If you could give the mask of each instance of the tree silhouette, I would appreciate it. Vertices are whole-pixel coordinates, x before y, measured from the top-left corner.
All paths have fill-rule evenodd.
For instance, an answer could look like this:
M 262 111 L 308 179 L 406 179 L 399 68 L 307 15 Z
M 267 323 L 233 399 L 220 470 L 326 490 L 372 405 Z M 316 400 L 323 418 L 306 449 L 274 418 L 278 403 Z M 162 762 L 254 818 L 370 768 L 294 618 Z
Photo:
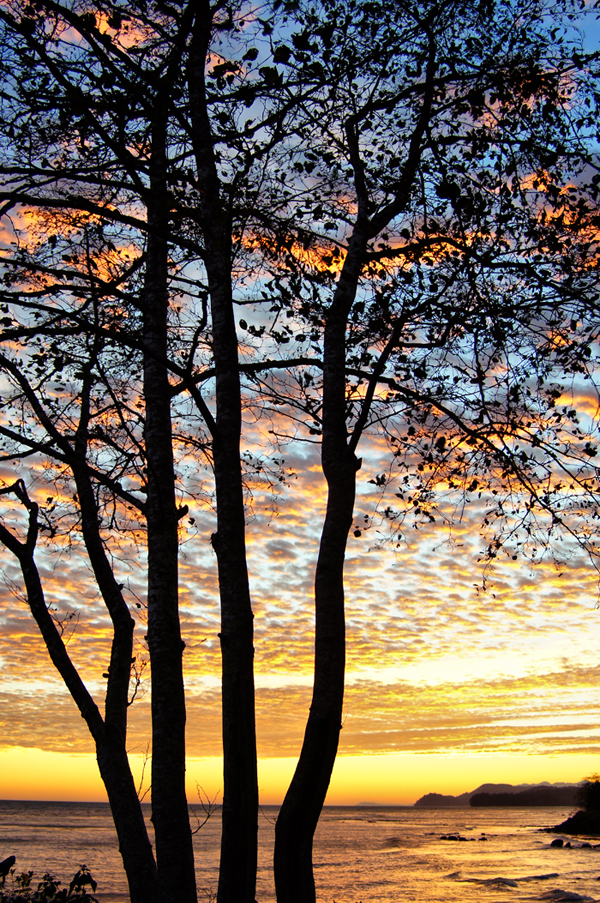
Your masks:
M 567 397 L 578 380 L 594 387 L 597 332 L 597 165 L 589 147 L 595 124 L 595 61 L 579 47 L 576 4 L 429 2 L 274 2 L 258 12 L 245 3 L 62 3 L 40 0 L 3 6 L 2 211 L 13 238 L 4 244 L 0 362 L 5 386 L 0 433 L 18 478 L 1 489 L 7 507 L 0 538 L 21 565 L 29 603 L 50 653 L 94 735 L 134 900 L 195 901 L 196 892 L 185 788 L 185 706 L 178 601 L 178 535 L 204 466 L 213 472 L 217 525 L 211 541 L 217 557 L 222 618 L 224 787 L 219 903 L 255 900 L 257 792 L 252 621 L 244 532 L 244 476 L 240 445 L 244 405 L 273 416 L 275 442 L 282 414 L 299 441 L 319 442 L 328 498 L 315 577 L 315 685 L 301 756 L 276 826 L 275 876 L 279 903 L 315 900 L 311 845 L 337 754 L 344 688 L 345 639 L 343 566 L 353 515 L 360 442 L 373 431 L 385 434 L 401 479 L 386 515 L 394 530 L 406 516 L 433 521 L 440 490 L 489 500 L 490 557 L 505 545 L 515 556 L 566 532 L 595 554 L 597 423 L 581 418 Z M 78 529 L 114 628 L 104 719 L 81 682 L 51 618 L 33 557 L 42 526 L 54 543 Z M 125 754 L 126 720 L 133 626 L 110 553 L 124 535 L 137 538 L 147 570 L 148 642 L 152 675 L 152 801 L 156 846 L 155 865 Z M 61 491 L 59 509 L 34 488 L 41 468 Z
M 596 812 L 600 810 L 600 779 L 594 774 L 581 783 L 576 796 L 576 801 L 579 806 L 588 811 L 592 811 Z

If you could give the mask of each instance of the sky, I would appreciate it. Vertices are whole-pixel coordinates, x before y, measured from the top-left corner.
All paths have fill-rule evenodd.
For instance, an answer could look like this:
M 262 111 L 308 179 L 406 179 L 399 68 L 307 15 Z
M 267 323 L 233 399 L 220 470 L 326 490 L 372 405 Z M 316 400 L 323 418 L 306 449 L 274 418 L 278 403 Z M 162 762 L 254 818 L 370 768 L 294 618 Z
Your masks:
M 427 792 L 459 794 L 487 782 L 577 782 L 600 769 L 600 664 L 598 658 L 598 579 L 584 555 L 571 548 L 559 568 L 549 558 L 534 564 L 501 556 L 492 571 L 486 571 L 481 559 L 484 503 L 466 509 L 451 529 L 439 523 L 406 530 L 400 547 L 388 543 L 375 515 L 372 527 L 349 539 L 346 570 L 347 640 L 347 688 L 339 752 L 327 803 L 411 804 Z M 248 554 L 255 623 L 257 726 L 261 802 L 280 803 L 293 772 L 310 703 L 313 632 L 312 584 L 326 492 L 315 445 L 284 450 L 291 478 L 275 500 L 264 486 L 256 486 L 248 527 Z M 53 669 L 21 594 L 19 569 L 9 553 L 0 547 L 0 799 L 106 800 L 85 724 Z M 188 717 L 188 788 L 191 802 L 198 792 L 219 800 L 221 788 L 219 681 L 219 617 L 216 560 L 209 541 L 216 524 L 211 506 L 189 501 L 193 527 L 183 523 L 181 554 L 181 610 Z M 38 560 L 48 597 L 60 617 L 74 613 L 65 630 L 69 651 L 100 705 L 103 699 L 109 654 L 108 627 L 76 535 L 71 536 L 69 549 L 39 549 Z M 143 552 L 123 542 L 115 566 L 137 619 L 136 654 L 139 664 L 146 661 L 144 611 L 134 605 L 144 598 Z M 140 697 L 131 705 L 128 747 L 142 793 L 148 782 L 149 693 L 146 667 Z M 358 476 L 357 525 L 386 504 L 369 481 L 386 468 L 385 449 L 374 440 L 360 452 L 365 462 Z M 248 422 L 245 442 L 258 449 L 253 426 Z M 14 471 L 0 463 L 0 480 L 13 481 Z M 587 39 L 597 45 L 597 24 L 594 19 Z
M 347 642 L 347 687 L 339 753 L 327 803 L 411 804 L 426 792 L 458 794 L 488 782 L 578 781 L 600 769 L 600 747 L 597 576 L 583 556 L 575 550 L 559 570 L 550 560 L 536 564 L 502 559 L 490 573 L 478 559 L 486 542 L 480 527 L 483 511 L 481 502 L 450 529 L 437 523 L 416 530 L 409 526 L 399 548 L 383 542 L 384 534 L 375 516 L 372 527 L 349 540 L 346 569 Z M 312 583 L 325 495 L 316 446 L 287 449 L 286 464 L 295 475 L 275 500 L 264 487 L 254 487 L 253 513 L 248 522 L 248 552 L 255 621 L 257 720 L 261 799 L 264 804 L 280 802 L 293 771 L 310 703 L 313 634 Z M 8 552 L 0 550 L 4 579 L 0 586 L 0 799 L 105 799 L 86 726 L 51 665 L 19 591 L 20 575 Z M 209 540 L 215 528 L 212 509 L 191 502 L 195 523 L 181 539 L 181 608 L 188 715 L 188 790 L 195 800 L 198 784 L 207 796 L 218 799 L 221 789 L 217 565 Z M 69 651 L 100 704 L 109 654 L 107 625 L 74 534 L 69 553 L 41 549 L 38 558 L 48 597 L 60 615 L 76 612 L 65 631 Z M 139 780 L 149 738 L 148 669 L 144 671 L 141 697 L 131 705 L 128 747 Z M 359 476 L 356 522 L 385 503 L 369 482 L 381 466 L 384 449 L 371 440 Z M 144 596 L 142 551 L 123 547 L 115 567 L 132 603 Z M 145 661 L 143 607 L 137 612 L 136 657 Z

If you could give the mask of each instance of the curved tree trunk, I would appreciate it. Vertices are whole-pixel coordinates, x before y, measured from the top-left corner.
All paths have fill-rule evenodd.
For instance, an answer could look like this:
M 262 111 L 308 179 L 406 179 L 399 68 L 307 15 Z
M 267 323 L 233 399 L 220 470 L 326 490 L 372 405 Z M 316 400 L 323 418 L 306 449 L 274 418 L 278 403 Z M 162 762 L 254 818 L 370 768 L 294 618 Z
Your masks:
M 354 174 L 357 199 L 357 216 L 337 287 L 326 318 L 323 355 L 322 466 L 328 486 L 328 506 L 323 530 L 315 583 L 316 635 L 313 698 L 298 766 L 277 820 L 274 863 L 277 903 L 315 903 L 315 891 L 312 858 L 313 837 L 332 773 L 341 726 L 345 661 L 344 655 L 345 635 L 343 604 L 343 566 L 346 542 L 352 521 L 356 471 L 361 465 L 354 453 L 367 420 L 378 373 L 398 337 L 395 328 L 389 343 L 372 372 L 372 380 L 350 438 L 346 418 L 346 332 L 348 319 L 356 294 L 367 244 L 406 206 L 416 175 L 431 110 L 436 68 L 436 43 L 431 38 L 422 105 L 408 148 L 402 174 L 393 200 L 370 219 L 371 205 L 360 148 L 356 117 L 350 116 L 345 125 L 348 151 Z
M 128 880 L 131 903 L 159 903 L 157 872 L 156 864 L 125 748 L 118 737 L 112 737 L 109 727 L 105 725 L 104 738 L 96 741 L 96 755 L 100 773 L 106 789 L 119 843 L 119 850 L 121 854 Z
M 158 879 L 156 865 L 126 750 L 128 696 L 132 657 L 134 623 L 105 552 L 99 530 L 97 511 L 91 481 L 83 463 L 73 468 L 81 509 L 83 534 L 90 561 L 99 587 L 113 623 L 113 637 L 106 695 L 104 725 L 94 733 L 97 760 L 101 777 L 105 785 L 119 842 L 119 847 L 127 875 L 132 903 L 158 903 Z M 84 463 L 86 452 L 89 390 L 82 392 L 82 414 L 76 437 L 76 450 Z
M 23 487 L 17 487 L 17 495 L 29 510 L 29 528 L 26 543 L 21 543 L 0 523 L 0 540 L 18 559 L 22 570 L 29 607 L 37 624 L 52 662 L 60 674 L 88 727 L 96 744 L 96 753 L 101 775 L 105 785 L 119 841 L 119 846 L 128 880 L 131 903 L 158 903 L 158 894 L 156 866 L 127 756 L 124 737 L 121 732 L 105 722 L 70 658 L 67 649 L 47 607 L 39 574 L 34 558 L 34 552 L 38 529 L 37 520 L 37 505 L 29 501 Z
M 346 333 L 347 321 L 356 293 L 368 232 L 366 205 L 361 204 L 346 258 L 326 320 L 323 356 L 322 467 L 328 488 L 328 499 L 315 577 L 315 654 L 313 695 L 299 762 L 277 819 L 274 860 L 276 890 L 278 903 L 315 903 L 315 890 L 312 860 L 313 837 L 327 792 L 335 760 L 341 728 L 345 670 L 344 562 L 347 539 L 352 523 L 355 493 L 356 473 L 361 463 L 354 455 L 355 442 L 349 442 L 346 419 Z
M 299 762 L 276 823 L 275 878 L 278 903 L 310 903 L 316 899 L 312 860 L 313 836 L 322 810 L 336 757 L 341 726 L 345 664 L 345 633 L 343 572 L 346 543 L 351 524 L 354 503 L 356 462 L 352 453 L 348 452 L 328 480 L 328 501 L 316 572 L 315 587 L 316 621 L 314 691 Z

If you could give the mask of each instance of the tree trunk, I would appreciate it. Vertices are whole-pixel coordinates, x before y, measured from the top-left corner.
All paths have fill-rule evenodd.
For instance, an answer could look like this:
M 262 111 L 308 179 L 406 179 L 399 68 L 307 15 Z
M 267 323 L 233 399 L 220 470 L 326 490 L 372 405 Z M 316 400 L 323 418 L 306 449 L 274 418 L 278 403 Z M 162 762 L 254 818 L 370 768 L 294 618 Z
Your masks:
M 355 487 L 356 462 L 352 453 L 348 452 L 328 481 L 328 501 L 315 578 L 316 624 L 314 690 L 299 762 L 277 819 L 275 853 L 275 882 L 278 903 L 315 903 L 315 887 L 312 862 L 313 837 L 326 796 L 336 756 L 341 725 L 345 666 L 345 635 L 343 569 L 347 536 L 352 523 Z
M 239 446 L 241 416 L 236 346 L 235 361 L 227 362 L 235 335 L 231 306 L 214 291 L 212 295 L 213 337 L 217 375 L 217 418 L 213 447 L 217 504 L 217 533 L 211 538 L 217 555 L 221 604 L 222 710 L 224 781 L 221 854 L 218 897 L 218 903 L 254 903 L 257 865 L 258 788 L 255 727 L 253 620 L 246 563 L 244 511 Z
M 348 318 L 356 295 L 367 245 L 406 205 L 416 174 L 431 109 L 436 62 L 435 43 L 431 40 L 423 103 L 410 143 L 401 179 L 394 199 L 373 220 L 369 219 L 371 206 L 356 124 L 351 116 L 346 123 L 347 146 L 354 173 L 357 197 L 357 216 L 337 287 L 326 318 L 323 355 L 322 466 L 328 486 L 328 500 L 315 581 L 316 629 L 313 697 L 299 763 L 277 819 L 274 862 L 277 903 L 315 903 L 315 889 L 312 862 L 313 837 L 332 773 L 341 726 L 345 663 L 345 639 L 343 570 L 346 542 L 352 522 L 355 488 L 355 475 L 361 464 L 354 453 L 367 419 L 373 391 L 367 391 L 360 415 L 349 440 L 346 417 L 346 333 Z M 391 345 L 381 356 L 380 367 L 389 353 Z
M 216 379 L 216 420 L 213 438 L 213 452 L 217 507 L 217 531 L 211 539 L 217 556 L 221 607 L 222 703 L 224 778 L 221 855 L 218 895 L 218 903 L 254 903 L 256 886 L 258 801 L 253 660 L 253 621 L 245 549 L 245 518 L 240 457 L 241 399 L 238 360 L 238 346 L 233 307 L 231 272 L 231 224 L 221 195 L 205 92 L 205 65 L 212 25 L 212 12 L 208 2 L 202 2 L 197 13 L 190 53 L 189 80 L 194 149 L 200 193 L 200 215 L 206 250 L 205 261 L 209 286 L 212 322 L 212 341 Z
M 168 267 L 167 227 L 168 223 L 168 195 L 166 187 L 165 118 L 158 109 L 153 131 L 151 186 L 148 201 L 148 242 L 143 305 L 145 436 L 147 466 L 148 590 L 148 642 L 151 664 L 152 712 L 152 819 L 154 823 L 160 898 L 161 903 L 197 903 L 191 832 L 185 788 L 185 706 L 182 661 L 184 644 L 181 637 L 178 606 L 178 516 L 176 506 L 170 406 L 170 388 L 167 369 Z
M 119 841 L 119 846 L 127 875 L 132 903 L 158 903 L 157 869 L 126 751 L 128 693 L 132 658 L 134 621 L 129 612 L 103 546 L 98 525 L 98 516 L 91 482 L 83 464 L 74 468 L 82 519 L 82 529 L 90 562 L 113 624 L 113 637 L 106 695 L 104 725 L 95 735 L 97 759 L 101 777 L 105 785 Z M 85 434 L 87 434 L 87 417 L 82 414 L 76 446 L 81 438 L 81 457 L 85 459 Z M 87 399 L 82 391 L 83 408 Z
M 156 864 L 125 748 L 119 737 L 112 737 L 110 728 L 105 724 L 103 741 L 96 741 L 96 755 L 101 776 L 107 791 L 110 806 L 119 842 L 119 848 L 123 861 L 128 880 L 131 903 L 159 903 L 157 872 Z
M 37 536 L 37 505 L 29 502 L 24 492 L 19 495 L 21 501 L 25 500 L 29 509 L 29 527 L 27 541 L 22 544 L 0 523 L 0 541 L 18 558 L 23 575 L 29 607 L 40 631 L 52 663 L 60 674 L 88 727 L 95 742 L 100 773 L 105 785 L 119 841 L 119 846 L 128 880 L 131 903 L 158 903 L 156 866 L 125 749 L 125 740 L 120 732 L 106 724 L 71 660 L 61 636 L 48 610 L 34 556 L 35 543 Z
M 345 372 L 347 319 L 356 293 L 367 235 L 367 219 L 364 204 L 359 206 L 359 214 L 339 282 L 327 316 L 324 338 L 323 365 L 323 411 L 322 466 L 328 489 L 328 500 L 315 577 L 315 654 L 313 695 L 299 762 L 277 819 L 274 860 L 276 890 L 278 903 L 315 903 L 315 888 L 312 861 L 313 837 L 327 792 L 336 756 L 341 727 L 345 670 L 344 559 L 348 534 L 352 524 L 357 470 L 360 466 L 348 441 L 346 418 L 346 383 Z

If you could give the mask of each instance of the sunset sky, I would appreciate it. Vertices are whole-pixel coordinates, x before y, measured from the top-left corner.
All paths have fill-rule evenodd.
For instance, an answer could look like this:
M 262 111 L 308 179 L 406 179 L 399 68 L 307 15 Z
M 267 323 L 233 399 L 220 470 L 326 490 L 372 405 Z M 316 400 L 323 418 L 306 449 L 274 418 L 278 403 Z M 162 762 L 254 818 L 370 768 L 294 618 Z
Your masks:
M 486 576 L 478 557 L 485 543 L 480 531 L 482 509 L 465 510 L 453 527 L 407 528 L 401 547 L 377 546 L 383 534 L 376 525 L 350 540 L 347 559 L 348 664 L 345 712 L 340 751 L 328 803 L 412 803 L 425 792 L 461 793 L 485 782 L 577 781 L 600 768 L 597 577 L 581 553 L 574 553 L 560 571 L 549 561 L 535 565 L 507 559 Z M 262 802 L 280 802 L 295 763 L 310 702 L 312 654 L 312 580 L 325 494 L 316 446 L 289 448 L 285 464 L 295 475 L 278 499 L 278 513 L 267 512 L 273 500 L 257 487 L 248 530 L 249 560 L 255 615 L 258 740 Z M 104 799 L 89 736 L 73 702 L 54 675 L 40 638 L 18 593 L 19 573 L 8 552 L 2 550 L 3 582 L 0 615 L 0 798 Z M 209 542 L 214 526 L 212 510 L 192 502 L 193 532 L 183 536 L 181 555 L 182 627 L 185 640 L 190 798 L 196 798 L 196 781 L 212 798 L 222 789 L 220 766 L 218 607 L 215 558 Z M 74 534 L 71 554 L 39 554 L 49 598 L 61 613 L 78 612 L 66 632 L 70 652 L 101 703 L 108 656 L 106 623 Z M 356 524 L 381 503 L 368 482 L 382 465 L 386 451 L 372 441 L 360 472 Z M 131 706 L 129 745 L 138 772 L 148 742 L 148 694 Z M 117 569 L 133 603 L 145 595 L 140 550 L 124 548 Z M 145 658 L 142 620 L 136 631 L 138 660 Z M 10 479 L 7 466 L 0 476 Z
M 460 498 L 444 500 L 437 522 L 417 529 L 407 521 L 400 544 L 390 541 L 379 513 L 390 500 L 372 481 L 390 467 L 389 449 L 375 436 L 362 446 L 355 520 L 360 536 L 351 531 L 346 560 L 347 686 L 339 754 L 327 803 L 411 804 L 426 792 L 460 794 L 486 782 L 576 782 L 600 770 L 599 578 L 583 552 L 565 542 L 557 551 L 558 565 L 549 555 L 535 564 L 501 553 L 492 571 L 483 563 L 485 497 L 462 508 Z M 248 557 L 255 622 L 256 705 L 261 803 L 280 803 L 293 772 L 310 704 L 313 651 L 313 579 L 326 498 L 316 442 L 283 447 L 287 480 L 276 496 L 260 482 L 253 486 L 247 526 Z M 19 564 L 0 546 L 0 799 L 106 800 L 87 727 L 51 664 L 23 597 Z M 219 609 L 216 560 L 209 538 L 216 528 L 211 502 L 180 497 L 191 511 L 181 523 L 180 590 L 187 698 L 189 798 L 195 801 L 197 784 L 211 800 L 221 793 Z M 48 599 L 64 622 L 68 650 L 99 705 L 103 706 L 110 639 L 108 619 L 92 580 L 79 533 L 73 532 L 63 544 L 38 549 L 37 558 Z M 144 639 L 144 550 L 123 539 L 111 548 L 117 575 L 136 619 L 135 654 L 142 671 L 141 693 L 131 707 L 128 746 L 137 777 L 146 788 L 150 769 L 141 777 L 149 740 L 149 670 Z M 22 469 L 0 461 L 0 486 L 24 475 L 32 493 L 42 504 L 57 491 L 31 458 Z M 262 426 L 248 413 L 241 446 L 256 455 L 262 451 Z M 597 421 L 598 398 L 578 396 L 566 401 Z M 594 20 L 587 40 L 597 46 L 598 26 Z M 37 482 L 32 483 L 28 469 L 32 462 Z

